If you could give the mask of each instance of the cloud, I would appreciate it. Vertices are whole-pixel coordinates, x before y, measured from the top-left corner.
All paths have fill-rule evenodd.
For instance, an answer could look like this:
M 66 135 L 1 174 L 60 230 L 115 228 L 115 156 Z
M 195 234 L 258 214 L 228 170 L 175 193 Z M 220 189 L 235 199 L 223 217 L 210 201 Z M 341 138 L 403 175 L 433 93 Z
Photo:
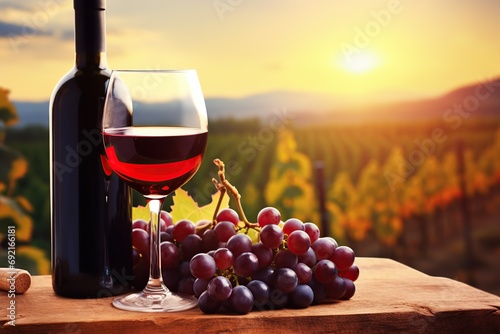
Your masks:
M 8 37 L 14 35 L 21 35 L 25 33 L 26 28 L 25 26 L 16 24 L 8 23 L 0 21 L 0 38 Z
M 25 11 L 29 9 L 28 7 L 21 5 L 17 3 L 8 3 L 2 2 L 4 3 L 0 3 L 0 10 L 7 10 L 12 9 Z

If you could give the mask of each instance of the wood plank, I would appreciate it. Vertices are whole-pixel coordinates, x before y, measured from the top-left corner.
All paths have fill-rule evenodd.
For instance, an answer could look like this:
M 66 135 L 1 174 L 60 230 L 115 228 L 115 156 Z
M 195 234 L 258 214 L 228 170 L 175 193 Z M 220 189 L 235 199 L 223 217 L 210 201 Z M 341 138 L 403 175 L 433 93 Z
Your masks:
M 394 332 L 419 333 L 500 333 L 500 297 L 482 291 L 450 279 L 429 276 L 389 259 L 371 258 L 358 258 L 356 262 L 362 271 L 356 285 L 356 295 L 350 300 L 315 306 L 300 310 L 288 309 L 270 311 L 252 312 L 246 315 L 205 315 L 198 309 L 176 313 L 138 313 L 119 310 L 111 306 L 111 298 L 78 300 L 58 297 L 52 292 L 50 276 L 34 276 L 32 286 L 26 294 L 16 296 L 16 327 L 5 324 L 6 317 L 2 316 L 3 332 L 10 333 L 133 333 L 171 332 L 176 333 L 309 333 L 387 333 Z M 7 294 L 0 294 L 0 305 L 4 313 L 9 302 Z

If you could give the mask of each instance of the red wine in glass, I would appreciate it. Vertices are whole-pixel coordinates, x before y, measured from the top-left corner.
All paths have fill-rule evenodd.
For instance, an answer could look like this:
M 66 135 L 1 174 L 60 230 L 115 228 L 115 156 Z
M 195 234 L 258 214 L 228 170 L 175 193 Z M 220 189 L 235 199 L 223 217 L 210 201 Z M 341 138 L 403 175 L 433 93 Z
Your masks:
M 103 134 L 106 153 L 110 167 L 132 187 L 140 193 L 146 196 L 155 195 L 167 195 L 187 182 L 196 172 L 201 164 L 207 143 L 207 132 L 196 128 L 180 127 L 124 127 L 126 128 L 107 129 Z

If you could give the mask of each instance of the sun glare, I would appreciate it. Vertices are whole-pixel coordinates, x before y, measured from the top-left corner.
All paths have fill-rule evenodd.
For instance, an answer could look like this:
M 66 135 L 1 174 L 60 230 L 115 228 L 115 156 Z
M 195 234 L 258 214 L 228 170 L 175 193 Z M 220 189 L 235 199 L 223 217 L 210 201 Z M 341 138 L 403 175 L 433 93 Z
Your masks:
M 362 74 L 370 71 L 376 68 L 379 64 L 379 59 L 375 54 L 366 52 L 361 52 L 342 57 L 341 65 L 346 71 L 357 74 Z

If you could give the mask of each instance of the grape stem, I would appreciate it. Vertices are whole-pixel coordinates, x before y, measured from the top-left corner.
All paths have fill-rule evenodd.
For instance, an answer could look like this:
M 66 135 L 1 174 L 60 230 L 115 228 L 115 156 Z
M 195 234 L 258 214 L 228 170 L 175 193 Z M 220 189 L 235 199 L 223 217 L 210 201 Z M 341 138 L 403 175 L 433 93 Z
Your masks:
M 217 189 L 220 193 L 219 199 L 214 213 L 213 219 L 214 223 L 216 220 L 216 216 L 218 212 L 224 195 L 227 191 L 232 195 L 235 200 L 238 212 L 239 212 L 241 220 L 245 224 L 245 228 L 257 228 L 259 224 L 249 222 L 244 212 L 241 202 L 241 196 L 236 187 L 235 187 L 226 179 L 225 174 L 225 164 L 219 159 L 214 159 L 214 163 L 218 168 L 218 174 L 219 182 L 213 177 L 212 181 Z

